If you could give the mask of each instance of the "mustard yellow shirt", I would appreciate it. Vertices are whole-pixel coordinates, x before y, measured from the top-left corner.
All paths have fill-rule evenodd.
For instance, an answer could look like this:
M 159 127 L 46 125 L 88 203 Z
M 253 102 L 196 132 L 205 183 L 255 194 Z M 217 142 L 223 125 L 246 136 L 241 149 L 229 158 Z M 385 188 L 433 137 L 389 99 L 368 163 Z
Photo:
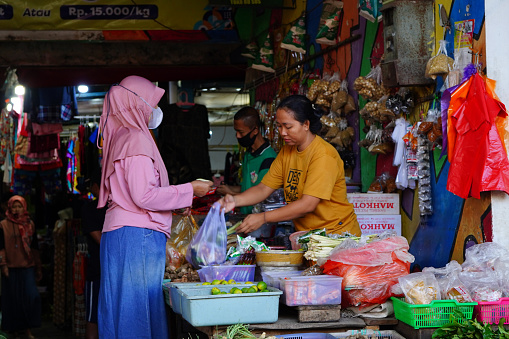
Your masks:
M 291 203 L 301 198 L 303 194 L 319 198 L 320 202 L 314 211 L 293 220 L 296 230 L 300 231 L 326 228 L 327 233 L 336 233 L 340 234 L 347 231 L 360 237 L 361 231 L 352 204 L 348 202 L 343 162 L 335 148 L 317 135 L 310 145 L 302 152 L 297 151 L 297 146 L 284 146 L 272 164 L 268 172 L 262 180 L 263 184 L 274 189 L 284 188 L 286 203 Z

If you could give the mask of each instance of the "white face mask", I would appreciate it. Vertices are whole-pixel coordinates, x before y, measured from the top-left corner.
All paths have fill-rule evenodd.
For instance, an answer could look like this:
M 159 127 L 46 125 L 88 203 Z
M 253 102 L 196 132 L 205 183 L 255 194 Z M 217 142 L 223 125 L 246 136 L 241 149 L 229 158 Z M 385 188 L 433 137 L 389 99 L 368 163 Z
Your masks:
M 163 119 L 163 113 L 160 107 L 156 107 L 158 108 L 152 108 L 152 113 L 149 119 L 148 126 L 149 129 L 154 129 L 158 127 L 161 123 Z

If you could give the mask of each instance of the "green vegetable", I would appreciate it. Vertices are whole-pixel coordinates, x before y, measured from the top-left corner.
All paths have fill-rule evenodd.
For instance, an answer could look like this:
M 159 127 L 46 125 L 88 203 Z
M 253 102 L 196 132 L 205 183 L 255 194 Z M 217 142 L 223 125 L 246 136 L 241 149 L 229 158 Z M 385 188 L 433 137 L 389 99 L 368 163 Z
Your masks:
M 482 324 L 475 320 L 466 319 L 461 311 L 456 309 L 450 317 L 450 322 L 444 325 L 433 333 L 432 338 L 449 339 L 476 338 L 474 339 L 509 339 L 509 332 L 506 331 L 503 325 L 506 319 L 501 318 L 497 327 L 494 331 L 491 324 Z
M 238 222 L 227 230 L 227 235 L 230 235 L 236 232 L 236 228 L 238 228 L 242 222 L 243 221 L 240 221 Z

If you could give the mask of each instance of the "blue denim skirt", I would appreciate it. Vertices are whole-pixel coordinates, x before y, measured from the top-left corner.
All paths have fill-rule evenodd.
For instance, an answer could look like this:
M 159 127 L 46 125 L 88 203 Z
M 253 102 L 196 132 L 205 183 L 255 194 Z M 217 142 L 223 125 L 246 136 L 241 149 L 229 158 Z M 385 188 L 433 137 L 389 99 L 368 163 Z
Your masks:
M 168 338 L 168 331 L 164 299 L 162 289 L 162 283 L 165 267 L 165 257 L 166 237 L 163 233 L 143 228 L 126 226 L 119 229 L 102 234 L 100 247 L 101 275 L 98 316 L 99 338 L 120 338 L 124 339 L 135 338 Z

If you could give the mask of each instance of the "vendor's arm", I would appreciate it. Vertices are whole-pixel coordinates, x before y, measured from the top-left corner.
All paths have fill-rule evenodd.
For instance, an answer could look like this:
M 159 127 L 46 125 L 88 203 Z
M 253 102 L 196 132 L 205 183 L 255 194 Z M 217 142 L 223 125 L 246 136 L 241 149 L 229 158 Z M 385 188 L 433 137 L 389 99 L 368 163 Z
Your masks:
M 237 229 L 237 233 L 247 233 L 252 232 L 262 226 L 263 224 L 271 222 L 275 223 L 276 222 L 292 220 L 303 216 L 314 211 L 320 201 L 319 198 L 308 195 L 303 195 L 301 198 L 293 202 L 275 210 L 254 214 L 248 215 Z
M 219 201 L 224 209 L 225 207 L 225 212 L 228 212 L 232 210 L 236 207 L 249 206 L 256 204 L 264 200 L 268 197 L 275 191 L 271 188 L 261 183 L 255 186 L 254 186 L 239 194 L 233 196 L 231 195 L 227 195 Z
M 217 193 L 221 195 L 225 195 L 228 194 L 232 195 L 236 195 L 241 193 L 241 186 L 234 186 L 226 185 L 222 184 L 224 185 L 219 185 L 216 190 Z
M 178 185 L 160 187 L 159 180 L 156 176 L 152 158 L 145 156 L 139 155 L 125 158 L 115 163 L 115 166 L 119 166 L 125 170 L 125 179 L 128 186 L 127 188 L 134 203 L 141 208 L 150 211 L 167 211 L 187 207 L 192 204 L 193 192 L 193 185 L 189 183 Z

